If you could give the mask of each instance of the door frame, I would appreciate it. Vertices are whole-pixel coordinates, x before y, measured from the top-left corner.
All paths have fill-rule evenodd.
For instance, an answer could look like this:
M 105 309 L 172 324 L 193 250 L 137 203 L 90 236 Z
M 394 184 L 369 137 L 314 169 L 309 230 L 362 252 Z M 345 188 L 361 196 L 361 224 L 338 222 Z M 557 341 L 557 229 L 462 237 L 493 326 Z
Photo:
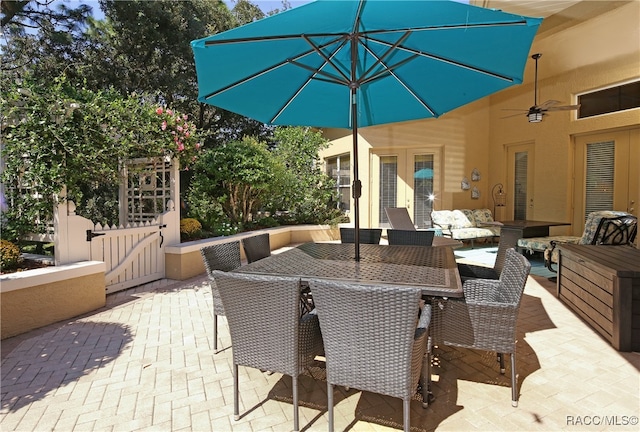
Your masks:
M 414 188 L 413 169 L 414 156 L 419 155 L 432 155 L 434 163 L 434 194 L 438 197 L 442 191 L 442 177 L 443 173 L 442 164 L 443 152 L 441 146 L 423 146 L 425 147 L 387 148 L 375 148 L 370 151 L 370 171 L 369 175 L 370 181 L 369 189 L 370 193 L 369 198 L 369 222 L 372 227 L 380 227 L 379 212 L 379 206 L 380 188 L 379 186 L 380 158 L 386 156 L 393 156 L 397 158 L 398 169 L 397 194 L 397 199 L 396 206 L 401 207 L 406 207 L 413 221 L 413 192 Z
M 573 170 L 573 194 L 574 198 L 572 216 L 574 235 L 581 235 L 584 229 L 585 217 L 585 205 L 586 145 L 590 143 L 615 141 L 614 168 L 615 172 L 614 179 L 614 197 L 613 210 L 626 211 L 638 217 L 638 206 L 640 199 L 640 169 L 637 164 L 640 159 L 640 128 L 630 128 L 596 132 L 573 136 L 573 151 L 574 155 Z

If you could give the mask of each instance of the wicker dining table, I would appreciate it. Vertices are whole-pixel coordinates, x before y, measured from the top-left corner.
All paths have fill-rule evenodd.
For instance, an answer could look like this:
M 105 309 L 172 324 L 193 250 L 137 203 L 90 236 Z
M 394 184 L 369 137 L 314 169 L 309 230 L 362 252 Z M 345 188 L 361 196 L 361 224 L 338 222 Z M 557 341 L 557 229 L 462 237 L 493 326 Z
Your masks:
M 360 261 L 354 260 L 354 248 L 352 244 L 330 243 L 305 243 L 296 247 L 240 267 L 233 271 L 243 273 L 264 274 L 299 277 L 303 280 L 316 279 L 338 280 L 358 283 L 411 286 L 421 288 L 424 297 L 435 297 L 458 298 L 463 297 L 462 284 L 457 268 L 454 254 L 451 247 L 397 246 L 370 244 L 362 244 Z

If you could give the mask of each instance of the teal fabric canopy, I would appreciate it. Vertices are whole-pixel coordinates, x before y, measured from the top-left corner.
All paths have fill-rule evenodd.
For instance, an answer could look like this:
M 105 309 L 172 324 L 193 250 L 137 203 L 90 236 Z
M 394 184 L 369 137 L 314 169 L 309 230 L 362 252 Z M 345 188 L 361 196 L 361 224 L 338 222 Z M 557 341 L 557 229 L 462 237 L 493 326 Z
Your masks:
M 357 128 L 410 120 L 438 117 L 456 108 L 521 82 L 532 41 L 542 20 L 510 14 L 451 1 L 318 0 L 229 31 L 192 41 L 199 89 L 198 100 L 269 124 L 345 128 L 352 129 L 354 137 L 353 163 L 354 167 L 354 223 L 359 228 L 358 200 L 361 189 L 357 168 Z M 356 237 L 356 259 L 359 259 L 359 243 Z

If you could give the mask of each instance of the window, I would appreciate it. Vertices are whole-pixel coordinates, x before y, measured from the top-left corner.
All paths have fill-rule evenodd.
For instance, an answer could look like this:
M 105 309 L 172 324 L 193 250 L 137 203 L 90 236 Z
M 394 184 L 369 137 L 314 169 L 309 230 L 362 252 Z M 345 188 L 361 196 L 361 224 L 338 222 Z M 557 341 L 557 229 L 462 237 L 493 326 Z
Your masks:
M 587 144 L 587 155 L 586 168 L 587 170 L 586 183 L 585 221 L 588 214 L 594 211 L 607 210 L 614 208 L 614 199 L 613 190 L 615 171 L 615 141 L 606 141 L 608 142 L 592 143 Z
M 640 81 L 634 82 L 593 92 L 577 96 L 580 107 L 578 113 L 578 118 L 582 118 L 620 111 L 640 107 Z
M 379 186 L 380 192 L 379 219 L 380 223 L 389 223 L 385 210 L 384 212 L 384 207 L 396 207 L 397 203 L 397 182 L 398 164 L 396 156 L 380 156 L 380 170 L 379 177 L 380 181 Z
M 339 195 L 339 203 L 338 205 L 340 209 L 346 212 L 350 210 L 351 184 L 350 173 L 350 155 L 348 154 L 338 156 L 326 159 L 327 172 L 336 182 Z

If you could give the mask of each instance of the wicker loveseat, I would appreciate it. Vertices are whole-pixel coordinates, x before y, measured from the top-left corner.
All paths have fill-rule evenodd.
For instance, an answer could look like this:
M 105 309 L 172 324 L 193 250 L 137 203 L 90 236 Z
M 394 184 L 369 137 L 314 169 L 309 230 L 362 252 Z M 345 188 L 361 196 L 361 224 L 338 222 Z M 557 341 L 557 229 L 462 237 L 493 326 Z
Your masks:
M 482 226 L 483 223 L 494 221 L 491 211 L 486 209 L 476 209 L 434 210 L 431 214 L 432 223 L 434 228 L 440 228 L 445 236 L 462 241 L 469 240 L 473 248 L 475 239 L 491 239 L 500 235 L 500 231 L 499 227 L 491 226 Z

